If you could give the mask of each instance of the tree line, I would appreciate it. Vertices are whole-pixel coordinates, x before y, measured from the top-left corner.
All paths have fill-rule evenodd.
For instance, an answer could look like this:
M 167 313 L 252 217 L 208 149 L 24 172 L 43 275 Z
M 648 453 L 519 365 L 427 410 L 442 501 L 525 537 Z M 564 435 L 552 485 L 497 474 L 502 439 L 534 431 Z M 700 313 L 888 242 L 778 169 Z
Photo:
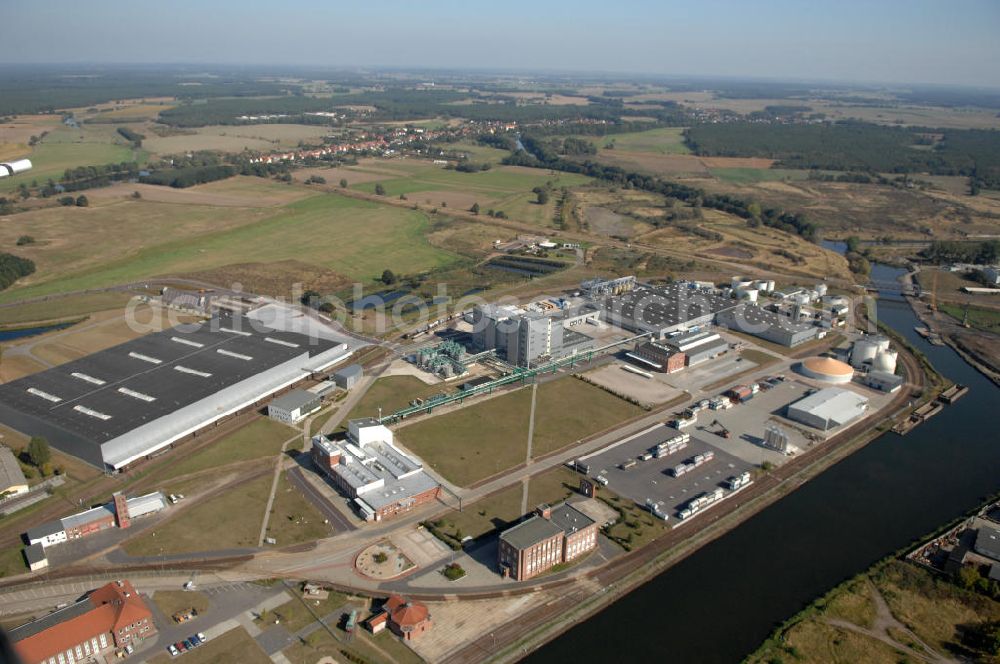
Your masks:
M 35 265 L 32 260 L 7 253 L 0 253 L 0 290 L 6 289 L 22 277 L 27 276 L 35 272 Z

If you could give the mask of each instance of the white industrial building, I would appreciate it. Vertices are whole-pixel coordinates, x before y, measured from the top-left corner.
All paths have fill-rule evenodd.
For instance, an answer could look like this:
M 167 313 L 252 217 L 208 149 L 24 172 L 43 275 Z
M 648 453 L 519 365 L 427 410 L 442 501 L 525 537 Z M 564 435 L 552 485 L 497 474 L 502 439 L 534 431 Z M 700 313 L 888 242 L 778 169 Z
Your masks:
M 840 388 L 833 387 L 820 390 L 788 406 L 787 418 L 824 431 L 845 425 L 863 416 L 868 409 L 869 399 L 852 391 Z

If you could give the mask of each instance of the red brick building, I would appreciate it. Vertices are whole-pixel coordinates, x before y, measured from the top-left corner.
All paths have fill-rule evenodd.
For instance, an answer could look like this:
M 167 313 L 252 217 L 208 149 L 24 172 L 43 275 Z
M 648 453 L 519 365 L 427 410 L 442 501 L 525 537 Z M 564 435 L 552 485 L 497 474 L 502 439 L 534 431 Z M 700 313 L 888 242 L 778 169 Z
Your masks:
M 427 606 L 417 601 L 409 600 L 399 595 L 391 595 L 383 607 L 388 619 L 388 626 L 390 630 L 405 640 L 413 640 L 431 628 L 432 624 L 431 616 Z
M 90 592 L 86 597 L 71 605 L 41 618 L 11 630 L 9 635 L 16 651 L 24 664 L 75 664 L 126 646 L 157 634 L 151 612 L 128 580 L 111 582 Z
M 553 508 L 543 504 L 536 510 L 536 514 L 500 534 L 498 549 L 498 566 L 501 573 L 518 581 L 529 579 L 550 569 L 555 565 L 573 560 L 597 547 L 597 523 L 582 513 L 566 503 Z
M 681 352 L 662 344 L 651 341 L 642 344 L 635 349 L 634 354 L 658 366 L 658 370 L 669 374 L 683 369 L 686 365 L 687 357 L 685 353 Z

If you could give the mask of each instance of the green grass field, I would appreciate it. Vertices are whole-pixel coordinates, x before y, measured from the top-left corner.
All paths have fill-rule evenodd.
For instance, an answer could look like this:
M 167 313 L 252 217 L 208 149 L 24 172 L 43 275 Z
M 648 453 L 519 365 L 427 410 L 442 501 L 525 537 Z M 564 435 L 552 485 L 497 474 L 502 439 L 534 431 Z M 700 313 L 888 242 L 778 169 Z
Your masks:
M 424 162 L 393 163 L 393 169 L 405 169 L 410 174 L 406 177 L 388 179 L 380 182 L 389 197 L 397 197 L 401 194 L 432 191 L 457 192 L 480 197 L 483 207 L 488 203 L 492 206 L 511 196 L 528 194 L 535 186 L 542 186 L 549 182 L 558 187 L 578 186 L 589 182 L 588 177 L 571 174 L 550 174 L 543 170 L 532 170 L 513 167 L 495 167 L 488 171 L 473 173 L 466 173 L 450 170 Z M 374 194 L 377 182 L 355 184 L 354 188 Z
M 153 556 L 232 548 L 252 548 L 257 546 L 263 515 L 274 474 L 268 472 L 263 476 L 230 489 L 222 494 L 185 509 L 183 513 L 126 542 L 123 547 L 128 554 L 135 556 Z M 211 533 L 210 539 L 206 539 L 206 533 Z
M 1000 332 L 1000 310 L 980 308 L 971 305 L 968 309 L 968 322 L 971 328 L 995 333 Z M 961 323 L 965 319 L 966 307 L 961 305 L 948 303 L 949 304 L 941 303 L 939 309 Z
M 298 543 L 311 541 L 332 536 L 335 531 L 328 525 L 323 523 L 324 518 L 299 490 L 291 485 L 285 473 L 282 473 L 277 485 L 272 511 L 266 532 L 267 536 L 274 538 L 279 546 L 286 546 Z
M 280 624 L 284 626 L 286 630 L 293 633 L 305 627 L 316 620 L 300 599 L 296 597 L 268 612 L 262 622 L 266 624 L 269 620 L 273 622 L 273 618 L 280 616 Z M 325 600 L 315 600 L 305 599 L 310 604 L 309 608 L 319 616 L 324 617 L 341 607 L 348 601 L 348 597 L 340 593 L 331 591 Z
M 146 231 L 124 229 L 121 243 L 98 231 L 90 233 L 91 241 L 77 229 L 81 244 L 60 243 L 57 252 L 77 261 L 81 269 L 67 271 L 56 262 L 56 251 L 49 247 L 50 266 L 41 265 L 33 278 L 2 293 L 0 301 L 135 281 L 159 275 L 177 275 L 239 263 L 280 261 L 292 258 L 360 280 L 369 281 L 390 267 L 399 275 L 447 265 L 460 259 L 457 255 L 431 246 L 424 238 L 430 223 L 425 213 L 327 194 L 294 202 L 253 222 L 216 232 L 201 222 L 202 235 L 165 234 L 169 241 L 158 243 L 144 235 L 144 241 L 133 237 L 137 232 L 155 233 L 156 226 Z M 84 209 L 92 215 L 79 221 L 99 228 L 107 222 L 101 209 Z M 193 213 L 190 206 L 166 205 L 165 215 L 183 218 Z M 248 211 L 235 208 L 228 211 L 236 223 Z M 227 210 L 205 206 L 207 210 L 226 216 Z M 113 246 L 118 250 L 110 261 L 107 249 Z M 133 247 L 128 253 L 120 251 L 124 245 Z
M 159 475 L 165 480 L 194 473 L 211 468 L 218 468 L 237 462 L 273 456 L 280 451 L 282 443 L 297 434 L 296 430 L 266 417 L 262 417 L 208 446 L 179 460 Z
M 613 141 L 615 149 L 638 152 L 649 152 L 663 154 L 691 154 L 690 150 L 684 142 L 683 135 L 684 128 L 676 127 L 668 127 L 636 132 L 616 134 L 600 137 L 586 137 L 600 148 Z
M 399 432 L 399 439 L 437 471 L 454 483 L 466 486 L 524 462 L 527 449 L 527 437 L 532 389 L 528 388 L 490 399 L 404 427 Z M 587 435 L 604 429 L 640 413 L 639 408 L 582 381 L 568 377 L 539 385 L 533 443 L 533 456 L 538 457 L 571 444 Z
M 61 177 L 66 169 L 80 166 L 109 164 L 133 160 L 133 151 L 126 141 L 115 133 L 113 128 L 104 126 L 93 128 L 73 129 L 66 127 L 60 127 L 52 130 L 32 151 L 29 157 L 34 167 L 24 177 L 0 179 L 0 194 L 16 189 L 21 182 L 31 183 L 36 180 L 41 184 L 50 178 L 57 180 Z M 146 154 L 141 151 L 137 156 L 143 162 Z
M 464 507 L 462 512 L 454 512 L 441 519 L 440 529 L 459 540 L 466 536 L 477 538 L 514 523 L 521 517 L 522 485 L 519 483 Z M 529 511 L 541 503 L 553 504 L 561 502 L 573 494 L 573 487 L 578 486 L 580 476 L 560 466 L 532 478 L 529 483 L 528 506 Z
M 377 416 L 380 406 L 384 416 L 408 406 L 411 401 L 416 398 L 426 398 L 450 389 L 443 385 L 429 385 L 413 376 L 402 375 L 384 377 L 376 380 L 343 421 L 345 429 L 348 420 L 362 417 Z

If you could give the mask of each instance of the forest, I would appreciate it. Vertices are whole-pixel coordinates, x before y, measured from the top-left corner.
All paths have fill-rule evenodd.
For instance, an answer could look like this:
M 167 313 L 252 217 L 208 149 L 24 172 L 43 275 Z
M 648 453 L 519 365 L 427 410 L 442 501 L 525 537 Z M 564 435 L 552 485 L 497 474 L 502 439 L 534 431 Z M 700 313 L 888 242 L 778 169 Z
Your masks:
M 961 175 L 976 179 L 985 187 L 1000 187 L 1000 132 L 988 130 L 943 130 L 894 127 L 856 122 L 809 124 L 766 124 L 740 122 L 721 124 L 701 124 L 690 127 L 685 134 L 688 146 L 699 156 L 758 157 L 775 159 L 780 167 L 882 173 L 907 173 L 926 172 L 938 175 Z

